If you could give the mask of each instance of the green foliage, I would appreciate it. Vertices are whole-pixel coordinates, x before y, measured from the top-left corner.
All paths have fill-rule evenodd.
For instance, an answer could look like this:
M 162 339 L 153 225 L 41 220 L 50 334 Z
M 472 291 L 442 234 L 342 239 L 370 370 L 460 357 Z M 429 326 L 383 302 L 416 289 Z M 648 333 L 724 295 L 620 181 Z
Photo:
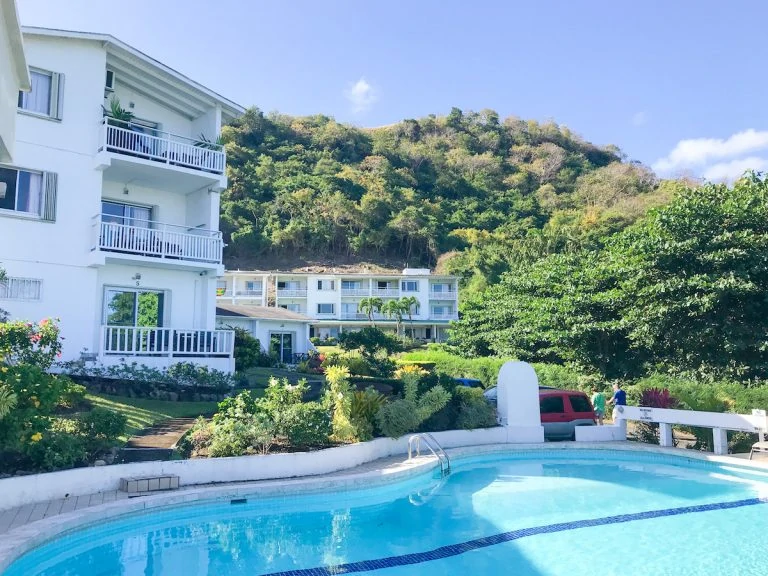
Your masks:
M 351 421 L 352 392 L 349 381 L 349 371 L 346 367 L 330 366 L 325 372 L 327 387 L 325 394 L 326 401 L 332 410 L 332 425 L 333 429 L 332 440 L 339 442 L 353 442 L 356 438 L 356 431 Z
M 378 392 L 373 387 L 369 387 L 364 390 L 353 392 L 350 411 L 350 420 L 355 429 L 357 438 L 361 441 L 371 440 L 376 435 L 376 415 L 386 401 L 385 396 Z
M 95 456 L 104 452 L 117 445 L 119 437 L 124 434 L 128 420 L 124 414 L 103 408 L 95 407 L 78 418 L 77 425 L 78 432 L 85 438 L 85 449 L 89 456 Z
M 320 447 L 328 445 L 333 429 L 329 412 L 326 407 L 316 402 L 308 402 L 293 405 L 287 408 L 281 422 L 286 435 L 287 440 L 290 447 L 298 450 Z
M 548 363 L 570 362 L 609 379 L 637 378 L 657 370 L 700 378 L 734 378 L 745 382 L 768 378 L 768 349 L 756 335 L 768 332 L 768 264 L 764 257 L 768 244 L 768 181 L 751 174 L 731 186 L 708 184 L 695 188 L 680 188 L 670 204 L 653 212 L 646 220 L 612 238 L 602 249 L 550 255 L 503 277 L 499 284 L 489 287 L 482 295 L 465 299 L 463 315 L 451 337 L 458 351 L 467 356 L 492 354 Z
M 274 359 L 263 352 L 259 340 L 251 335 L 249 331 L 239 327 L 228 327 L 235 331 L 234 350 L 235 365 L 238 371 L 242 371 L 254 367 L 270 367 L 274 365 Z
M 497 425 L 496 410 L 484 397 L 482 390 L 475 388 L 471 388 L 460 386 L 455 388 L 454 393 L 455 398 L 458 402 L 458 412 L 456 420 L 455 428 L 460 429 L 471 429 L 492 427 Z
M 388 357 L 402 349 L 402 343 L 395 337 L 375 327 L 364 327 L 360 330 L 343 332 L 339 337 L 339 346 L 347 352 L 358 351 L 372 374 L 376 376 L 387 377 L 393 373 L 396 367 L 395 363 Z
M 26 364 L 36 366 L 43 370 L 49 370 L 61 350 L 61 341 L 58 320 L 44 319 L 37 323 L 18 321 L 0 323 L 0 364 L 11 365 Z
M 65 372 L 73 376 L 82 376 L 94 379 L 100 379 L 132 384 L 140 383 L 153 384 L 167 384 L 192 389 L 205 389 L 220 392 L 227 392 L 235 386 L 235 379 L 232 374 L 190 362 L 178 362 L 164 368 L 160 369 L 133 362 L 107 366 L 98 365 L 94 366 L 87 366 L 80 361 L 62 363 L 62 367 Z
M 466 358 L 451 352 L 442 345 L 431 344 L 426 351 L 422 350 L 404 353 L 400 358 L 400 363 L 404 365 L 409 364 L 417 364 L 425 367 L 424 362 L 432 365 L 435 371 L 449 375 L 455 378 L 470 378 L 482 381 L 485 388 L 495 385 L 500 367 L 511 358 L 484 357 Z
M 208 453 L 211 457 L 239 456 L 252 453 L 267 454 L 275 441 L 275 424 L 266 414 L 258 413 L 254 414 L 246 414 L 239 418 L 229 418 L 221 420 L 213 426 Z
M 384 404 L 376 414 L 376 423 L 383 434 L 393 438 L 397 438 L 407 433 L 416 431 L 422 423 L 446 406 L 452 397 L 440 384 L 430 388 L 419 396 L 418 385 L 422 375 L 419 369 L 409 369 L 405 367 L 399 370 L 399 375 L 404 385 L 404 392 L 403 397 Z

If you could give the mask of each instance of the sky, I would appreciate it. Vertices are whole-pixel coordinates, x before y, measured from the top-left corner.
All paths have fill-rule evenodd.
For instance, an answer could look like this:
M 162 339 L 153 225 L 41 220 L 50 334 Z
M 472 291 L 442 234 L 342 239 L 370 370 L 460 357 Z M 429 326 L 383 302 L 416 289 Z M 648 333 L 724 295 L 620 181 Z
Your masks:
M 768 42 L 764 41 L 768 4 L 763 0 L 329 0 L 140 0 L 112 4 L 99 0 L 18 0 L 22 24 L 111 34 L 240 104 L 294 115 L 325 114 L 344 122 L 370 127 L 433 114 L 447 114 L 453 106 L 466 110 L 494 109 L 501 115 L 556 122 L 598 145 L 615 144 L 630 158 L 652 166 L 662 177 L 683 174 L 730 181 L 747 169 L 768 170 Z

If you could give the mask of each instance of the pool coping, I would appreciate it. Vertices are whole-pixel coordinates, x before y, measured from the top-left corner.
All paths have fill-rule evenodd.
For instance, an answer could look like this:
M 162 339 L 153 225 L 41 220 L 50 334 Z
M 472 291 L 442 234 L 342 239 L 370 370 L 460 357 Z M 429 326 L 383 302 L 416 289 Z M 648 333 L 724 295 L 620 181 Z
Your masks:
M 0 545 L 0 575 L 18 558 L 56 536 L 122 516 L 153 509 L 212 500 L 222 500 L 249 497 L 270 497 L 325 492 L 336 489 L 369 488 L 396 483 L 428 472 L 439 465 L 433 456 L 407 460 L 407 455 L 387 458 L 331 474 L 297 478 L 205 485 L 182 486 L 179 490 L 118 500 L 61 513 L 25 523 L 4 533 Z M 497 444 L 453 448 L 446 450 L 450 457 L 457 458 L 479 455 L 540 451 L 613 451 L 660 454 L 676 457 L 682 460 L 708 462 L 749 470 L 768 472 L 768 462 L 745 460 L 676 448 L 666 448 L 629 442 L 567 442 L 563 443 Z

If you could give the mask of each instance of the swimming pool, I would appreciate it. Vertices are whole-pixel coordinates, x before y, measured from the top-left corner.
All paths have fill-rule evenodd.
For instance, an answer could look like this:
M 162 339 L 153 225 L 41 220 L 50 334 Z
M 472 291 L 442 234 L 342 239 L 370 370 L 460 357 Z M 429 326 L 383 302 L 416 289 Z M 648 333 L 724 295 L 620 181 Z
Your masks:
M 2 576 L 213 575 L 321 576 L 346 573 L 401 576 L 422 574 L 493 575 L 619 574 L 764 575 L 768 509 L 768 473 L 652 453 L 605 450 L 542 450 L 466 457 L 454 462 L 452 474 L 442 480 L 432 471 L 392 485 L 362 490 L 231 501 L 213 501 L 135 514 L 74 531 L 29 552 L 13 564 Z

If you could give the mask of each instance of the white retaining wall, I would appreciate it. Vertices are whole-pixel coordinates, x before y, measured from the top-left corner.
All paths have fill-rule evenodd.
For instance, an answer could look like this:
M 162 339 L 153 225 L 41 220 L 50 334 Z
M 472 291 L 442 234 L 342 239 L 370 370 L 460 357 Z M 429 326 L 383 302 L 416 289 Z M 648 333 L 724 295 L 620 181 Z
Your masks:
M 396 440 L 385 438 L 312 452 L 260 455 L 236 457 L 147 462 L 75 469 L 57 472 L 7 478 L 0 481 L 0 510 L 80 495 L 117 490 L 120 478 L 173 474 L 179 476 L 182 485 L 253 481 L 325 474 L 355 467 L 374 460 L 394 455 L 407 453 L 409 434 Z M 535 442 L 536 431 L 511 427 L 498 427 L 486 429 L 437 432 L 433 434 L 443 448 L 491 444 Z

